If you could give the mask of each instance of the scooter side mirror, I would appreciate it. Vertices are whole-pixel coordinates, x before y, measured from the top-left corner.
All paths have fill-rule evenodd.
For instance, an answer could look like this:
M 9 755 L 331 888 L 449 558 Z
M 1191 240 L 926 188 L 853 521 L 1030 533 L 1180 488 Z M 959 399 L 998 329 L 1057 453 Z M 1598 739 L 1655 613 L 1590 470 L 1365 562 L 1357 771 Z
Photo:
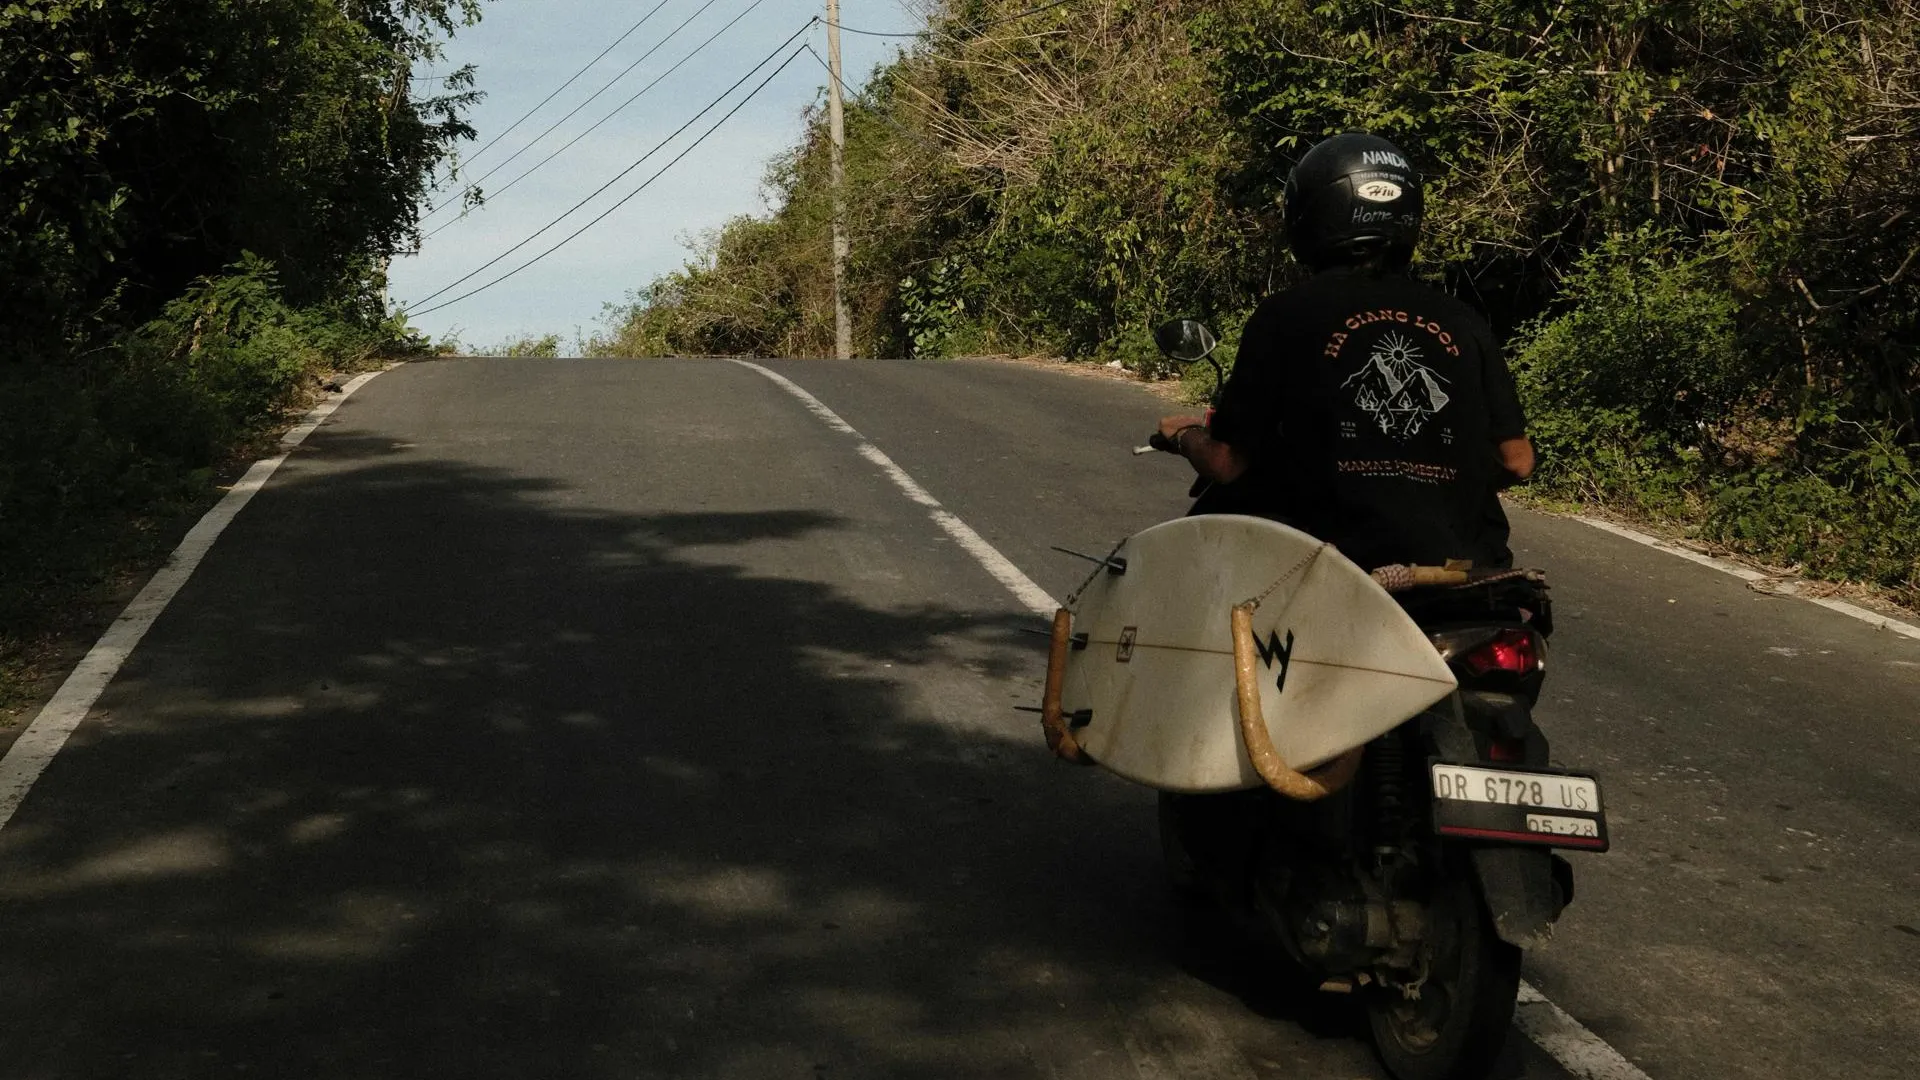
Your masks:
M 1207 358 L 1218 346 L 1217 338 L 1209 328 L 1197 320 L 1182 318 L 1162 323 L 1154 332 L 1155 344 L 1163 354 L 1177 363 L 1188 364 Z

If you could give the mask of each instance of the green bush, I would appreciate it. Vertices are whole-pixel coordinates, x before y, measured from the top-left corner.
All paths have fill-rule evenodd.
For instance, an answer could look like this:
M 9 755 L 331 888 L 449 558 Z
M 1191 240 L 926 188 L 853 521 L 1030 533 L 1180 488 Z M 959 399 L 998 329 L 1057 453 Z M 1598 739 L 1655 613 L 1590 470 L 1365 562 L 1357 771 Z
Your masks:
M 0 366 L 0 628 L 0 655 L 14 634 L 27 632 L 45 615 L 49 594 L 85 587 L 119 557 L 143 553 L 153 534 L 144 524 L 191 506 L 208 495 L 215 471 L 305 400 L 320 371 L 351 368 L 377 355 L 413 353 L 423 344 L 395 320 L 359 325 L 326 311 L 298 311 L 283 304 L 272 266 L 249 256 L 220 277 L 201 279 L 148 324 L 67 356 L 25 358 Z
M 1643 232 L 1613 240 L 1582 260 L 1561 289 L 1562 309 L 1525 329 L 1516 343 L 1513 367 L 1540 456 L 1535 485 L 1574 497 L 1632 504 L 1653 513 L 1680 512 L 1706 474 L 1727 422 L 1756 391 L 1755 374 L 1742 355 L 1737 338 L 1739 305 L 1711 275 L 1706 257 L 1678 252 L 1671 237 Z
M 1097 362 L 1110 363 L 1117 360 L 1124 369 L 1148 380 L 1181 377 L 1182 366 L 1166 358 L 1159 350 L 1153 338 L 1151 327 L 1131 326 L 1122 329 L 1100 344 L 1093 357 Z
M 1560 293 L 1564 310 L 1527 327 L 1516 343 L 1514 367 L 1540 458 L 1533 485 L 1548 494 L 1638 510 L 1736 551 L 1797 566 L 1810 576 L 1871 582 L 1920 600 L 1920 472 L 1892 426 L 1848 419 L 1835 398 L 1814 393 L 1793 361 L 1746 331 L 1755 321 L 1749 307 L 1727 287 L 1713 255 L 1688 250 L 1672 237 L 1643 232 L 1611 241 L 1581 262 Z
M 966 347 L 960 344 L 969 337 L 967 307 L 963 293 L 963 272 L 955 261 L 941 258 L 918 274 L 901 279 L 898 299 L 903 327 L 912 357 L 950 357 Z
M 528 335 L 505 341 L 479 351 L 479 355 L 516 358 L 557 358 L 560 354 L 562 339 L 558 333 L 551 333 L 537 337 Z
M 324 361 L 309 324 L 281 301 L 273 269 L 249 255 L 226 276 L 199 280 L 186 294 L 168 304 L 161 317 L 143 326 L 130 345 L 132 367 L 153 381 L 155 390 L 173 396 L 174 414 L 167 426 L 200 443 L 207 453 L 232 444 L 271 419 L 295 399 L 306 376 Z
M 1816 430 L 1803 430 L 1792 456 L 1739 471 L 1713 490 L 1702 532 L 1709 538 L 1733 548 L 1792 564 L 1813 577 L 1869 582 L 1887 588 L 1913 606 L 1920 598 L 1920 479 L 1910 453 L 1897 445 L 1888 432 L 1849 423 Z M 1821 435 L 1848 437 L 1848 446 Z
M 1009 334 L 1029 348 L 1074 357 L 1089 356 L 1100 343 L 1104 329 L 1101 305 L 1096 301 L 1090 261 L 1061 246 L 1036 244 L 1019 246 L 1001 260 L 996 272 L 991 276 L 987 304 L 1012 316 L 1007 321 Z

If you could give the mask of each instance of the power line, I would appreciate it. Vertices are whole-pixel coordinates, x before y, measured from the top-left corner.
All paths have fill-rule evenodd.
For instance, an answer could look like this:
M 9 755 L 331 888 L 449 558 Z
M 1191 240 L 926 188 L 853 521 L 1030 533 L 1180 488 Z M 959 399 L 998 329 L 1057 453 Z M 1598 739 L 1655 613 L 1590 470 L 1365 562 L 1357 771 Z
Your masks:
M 430 209 L 422 220 L 465 198 L 464 191 L 472 189 L 538 143 L 600 96 L 674 38 L 688 25 L 713 6 L 719 0 L 708 0 L 653 46 L 588 97 L 505 159 L 493 166 L 485 173 L 463 186 L 463 194 L 449 199 Z M 661 0 L 655 11 L 669 0 Z
M 488 289 L 522 272 L 558 250 L 602 221 L 643 191 L 674 165 L 700 146 L 734 115 L 754 98 L 805 49 L 795 50 L 744 97 L 690 144 L 632 191 L 559 242 L 507 273 L 456 297 L 412 314 L 425 315 L 452 305 Z
M 922 134 L 908 129 L 888 115 L 886 111 L 868 108 L 867 113 L 881 120 L 899 133 L 936 150 L 944 151 L 946 147 Z M 1030 15 L 1069 3 L 1074 0 L 1055 0 L 1053 2 L 996 20 L 972 25 L 966 29 L 980 29 L 1026 17 Z M 838 83 L 844 94 L 857 100 L 860 94 L 835 75 L 830 64 L 808 45 L 808 50 L 827 73 L 830 79 Z M 887 34 L 855 30 L 849 27 L 839 26 L 844 31 L 887 37 L 916 37 L 920 34 Z M 832 25 L 825 20 L 821 20 L 823 25 Z
M 944 152 L 948 149 L 938 142 L 903 126 L 883 110 L 863 106 L 863 111 L 891 127 L 901 134 L 937 151 Z M 844 95 L 858 99 L 858 95 L 842 80 L 835 77 L 831 67 L 809 43 L 805 48 L 827 72 L 830 78 L 839 83 Z
M 820 20 L 816 17 L 809 20 L 700 111 L 642 156 L 577 203 L 513 246 L 464 276 L 423 298 L 420 303 L 431 301 L 470 280 L 527 245 L 579 210 L 657 153 L 706 114 L 716 108 L 730 95 Z
M 429 218 L 450 206 L 464 200 L 467 193 L 538 143 L 604 93 L 673 39 L 693 21 L 713 6 L 719 0 L 707 0 L 699 8 L 677 25 L 662 39 L 561 117 L 513 153 L 474 180 L 462 185 L 462 193 L 446 200 L 430 209 L 422 220 Z M 660 0 L 660 4 L 648 13 L 649 17 L 669 0 Z
M 890 38 L 919 38 L 929 31 L 899 32 L 879 32 L 859 29 L 843 25 L 833 24 L 827 25 L 834 25 L 842 31 L 871 37 Z
M 1053 1 L 1026 10 L 996 19 L 970 24 L 959 29 L 963 31 L 976 31 L 1019 20 L 1044 11 L 1074 2 L 1074 0 L 1051 0 Z M 874 37 L 893 38 L 918 38 L 929 32 L 933 29 L 914 32 L 877 32 L 836 24 L 841 31 Z M 955 35 L 949 31 L 937 31 L 950 37 Z
M 899 133 L 935 150 L 944 152 L 946 147 L 922 134 L 908 129 L 882 110 L 868 109 L 868 114 L 878 118 Z M 1018 20 L 1069 3 L 1074 0 L 1054 0 L 1048 3 L 997 19 L 970 25 L 963 30 L 978 30 Z M 937 32 L 949 37 L 955 36 L 950 32 L 929 30 L 911 34 L 864 31 L 820 20 L 823 25 L 836 25 L 844 31 L 878 37 L 918 37 L 927 32 Z M 857 99 L 859 94 L 833 73 L 832 66 L 808 45 L 808 50 L 827 73 L 830 79 L 838 83 L 843 93 Z
M 766 0 L 754 0 L 754 2 L 628 99 L 544 158 L 489 194 L 489 199 L 498 197 L 561 154 L 628 107 L 704 50 L 722 35 L 763 4 Z M 428 239 L 465 218 L 464 214 L 429 231 L 423 239 Z
M 601 59 L 642 26 L 669 1 L 661 0 L 654 7 L 585 65 L 502 132 L 491 139 L 470 157 L 475 158 L 480 156 L 569 86 Z
M 804 51 L 813 52 L 804 44 L 801 49 L 796 49 L 744 97 L 686 147 L 632 191 L 557 243 L 512 270 L 477 287 L 436 305 L 409 313 L 415 315 L 429 314 L 460 302 L 490 288 L 528 269 L 598 224 L 638 195 L 673 166 L 701 145 L 734 115 L 757 95 Z M 582 200 L 512 247 L 462 277 L 424 298 L 421 302 L 431 301 L 475 277 L 527 245 L 557 225 L 653 156 L 700 118 L 717 106 L 815 23 L 825 21 L 816 15 L 720 95 L 644 155 Z M 962 30 L 979 30 L 1018 20 L 1073 2 L 1073 0 L 1052 0 L 1046 3 L 998 19 L 972 24 Z M 876 37 L 920 37 L 920 33 L 906 34 L 865 31 L 836 24 L 836 28 Z M 554 128 L 550 128 L 523 147 L 522 151 L 536 143 Z M 686 21 L 696 17 L 716 0 L 708 0 L 707 4 Z M 589 98 L 589 102 L 613 84 L 609 83 Z M 568 116 L 578 112 L 587 102 L 582 102 Z M 954 36 L 950 31 L 939 31 L 947 36 Z M 684 21 L 673 33 L 686 26 Z

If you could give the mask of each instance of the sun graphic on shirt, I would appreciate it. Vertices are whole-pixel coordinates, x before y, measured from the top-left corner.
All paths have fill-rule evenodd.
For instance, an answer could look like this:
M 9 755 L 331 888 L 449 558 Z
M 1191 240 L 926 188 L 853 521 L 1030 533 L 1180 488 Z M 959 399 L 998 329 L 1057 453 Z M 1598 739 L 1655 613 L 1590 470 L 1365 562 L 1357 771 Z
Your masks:
M 1376 348 L 1375 356 L 1397 371 L 1417 362 L 1420 353 L 1411 340 L 1403 336 L 1391 333 L 1384 336 Z
M 1354 392 L 1353 406 L 1369 415 L 1372 422 L 1384 434 L 1403 442 L 1419 433 L 1428 421 L 1445 409 L 1451 399 L 1443 388 L 1448 380 L 1420 362 L 1421 352 L 1407 335 L 1389 331 L 1375 343 L 1364 366 L 1341 385 Z

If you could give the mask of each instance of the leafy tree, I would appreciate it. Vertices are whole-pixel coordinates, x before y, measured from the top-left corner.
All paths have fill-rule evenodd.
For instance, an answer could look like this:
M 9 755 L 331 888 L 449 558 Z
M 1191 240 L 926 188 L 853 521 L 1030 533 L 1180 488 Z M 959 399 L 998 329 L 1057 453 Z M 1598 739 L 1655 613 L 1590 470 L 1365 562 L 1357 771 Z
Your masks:
M 0 688 L 3 699 L 23 641 L 68 598 L 154 539 L 148 524 L 205 497 L 217 469 L 303 398 L 318 373 L 419 346 L 381 300 L 385 261 L 417 239 L 418 204 L 469 129 L 460 115 L 476 98 L 470 69 L 427 80 L 414 72 L 439 58 L 444 37 L 478 16 L 478 0 L 0 0 L 0 342 Z
M 367 317 L 384 261 L 413 240 L 419 200 L 455 140 L 472 135 L 458 113 L 474 100 L 471 71 L 455 73 L 431 97 L 414 97 L 413 65 L 437 59 L 441 35 L 477 15 L 477 0 L 164 0 L 25 0 L 0 6 L 0 136 L 7 150 L 0 168 L 0 277 L 13 299 L 2 318 L 14 333 L 41 340 L 73 330 L 76 320 L 148 316 L 189 284 L 253 252 L 280 267 L 282 288 L 295 304 L 328 303 Z

